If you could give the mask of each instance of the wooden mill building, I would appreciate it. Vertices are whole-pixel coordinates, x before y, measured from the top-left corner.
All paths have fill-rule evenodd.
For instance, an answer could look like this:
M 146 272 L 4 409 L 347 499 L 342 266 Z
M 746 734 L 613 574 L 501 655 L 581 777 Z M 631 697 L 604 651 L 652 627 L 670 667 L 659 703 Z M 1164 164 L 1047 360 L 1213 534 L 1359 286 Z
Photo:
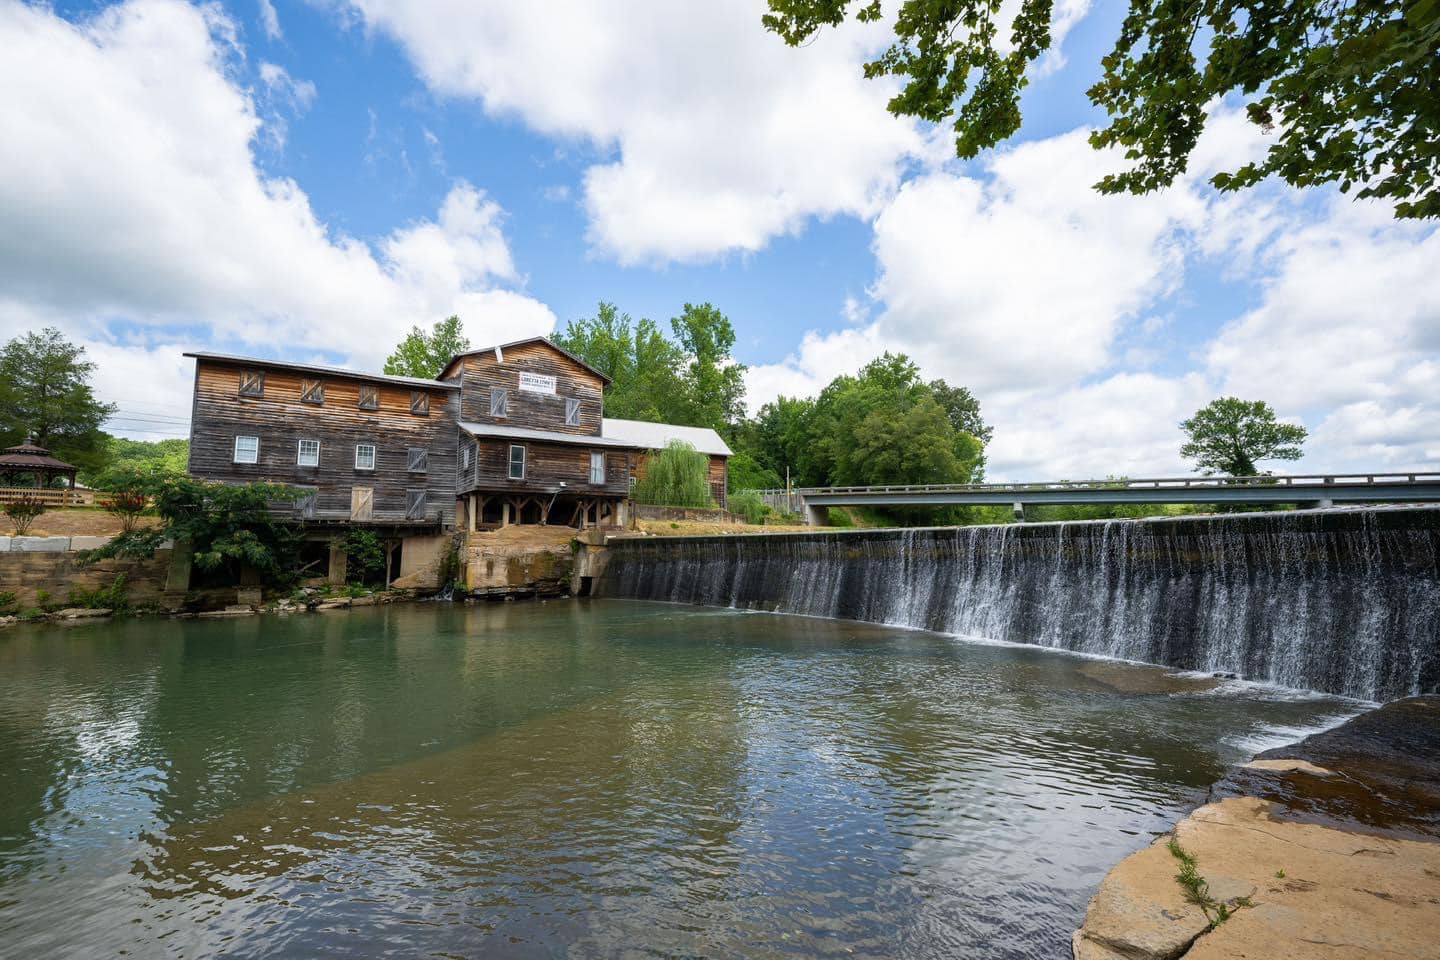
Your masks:
M 605 418 L 603 400 L 609 378 L 542 336 L 466 352 L 451 359 L 435 379 L 397 377 L 318 365 L 200 352 L 185 354 L 196 359 L 189 470 L 195 477 L 226 482 L 272 481 L 308 491 L 294 509 L 314 531 L 359 525 L 380 530 L 393 540 L 456 529 L 483 530 L 522 522 L 576 526 L 627 526 L 629 494 L 650 452 L 682 439 L 710 457 L 710 481 L 715 502 L 724 505 L 728 448 L 714 430 Z

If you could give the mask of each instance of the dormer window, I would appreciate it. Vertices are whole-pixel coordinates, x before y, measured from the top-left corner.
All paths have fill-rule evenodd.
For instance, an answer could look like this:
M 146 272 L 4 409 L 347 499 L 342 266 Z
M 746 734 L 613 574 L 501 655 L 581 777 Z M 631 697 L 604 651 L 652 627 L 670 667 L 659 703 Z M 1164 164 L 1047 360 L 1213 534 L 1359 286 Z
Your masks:
M 492 388 L 491 392 L 490 411 L 490 415 L 494 417 L 506 417 L 508 414 L 508 390 L 501 388 Z
M 317 379 L 302 379 L 301 398 L 302 402 L 318 405 L 324 404 L 324 381 Z
M 379 402 L 378 387 L 374 385 L 361 385 L 359 388 L 358 407 L 363 410 L 378 410 L 379 406 Z
M 410 411 L 412 415 L 423 416 L 428 416 L 430 404 L 430 397 L 428 393 L 423 391 L 412 391 L 410 402 Z
M 264 387 L 264 371 L 252 370 L 240 372 L 239 381 L 239 395 L 245 397 L 263 397 Z

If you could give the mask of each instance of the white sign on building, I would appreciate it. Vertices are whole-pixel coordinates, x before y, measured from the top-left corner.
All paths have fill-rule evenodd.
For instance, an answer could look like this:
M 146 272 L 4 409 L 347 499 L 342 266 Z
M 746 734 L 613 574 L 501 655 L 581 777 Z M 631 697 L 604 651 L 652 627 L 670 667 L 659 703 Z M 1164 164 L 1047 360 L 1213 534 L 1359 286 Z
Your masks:
M 519 372 L 519 389 L 523 391 L 552 394 L 556 394 L 556 378 L 551 375 L 544 375 L 527 372 Z

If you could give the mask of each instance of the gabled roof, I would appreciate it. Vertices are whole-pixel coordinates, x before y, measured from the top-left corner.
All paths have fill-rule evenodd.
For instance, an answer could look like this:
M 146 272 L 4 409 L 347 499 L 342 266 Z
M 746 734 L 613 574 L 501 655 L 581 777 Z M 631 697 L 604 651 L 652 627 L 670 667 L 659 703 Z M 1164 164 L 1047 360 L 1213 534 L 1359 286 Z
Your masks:
M 498 350 L 502 352 L 511 348 L 538 342 L 543 343 L 597 376 L 607 385 L 612 382 L 611 378 L 571 352 L 556 344 L 545 336 L 534 336 L 509 342 L 466 351 L 452 356 L 439 373 L 442 377 L 455 362 L 463 357 L 475 356 Z
M 329 366 L 258 358 L 201 351 L 183 353 L 186 357 L 265 368 L 284 369 L 323 375 L 338 376 L 367 381 L 390 383 L 415 387 L 449 390 L 459 390 L 459 385 L 437 380 L 380 374 L 376 374 Z
M 652 450 L 662 449 L 672 441 L 678 440 L 688 443 L 698 451 L 710 455 L 729 456 L 733 453 L 717 432 L 709 428 L 620 419 L 604 418 L 602 422 L 602 436 L 622 441 L 627 446 Z
M 11 471 L 22 470 L 32 470 L 66 472 L 78 471 L 78 467 L 51 456 L 48 449 L 40 447 L 28 439 L 24 443 L 0 450 L 0 467 Z

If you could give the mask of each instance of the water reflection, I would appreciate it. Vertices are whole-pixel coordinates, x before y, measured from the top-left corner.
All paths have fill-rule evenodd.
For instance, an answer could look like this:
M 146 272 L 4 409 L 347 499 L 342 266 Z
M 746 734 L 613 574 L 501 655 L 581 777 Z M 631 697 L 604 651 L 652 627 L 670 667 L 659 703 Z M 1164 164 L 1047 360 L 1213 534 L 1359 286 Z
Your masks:
M 6 955 L 275 956 L 479 956 L 503 946 L 521 955 L 609 956 L 624 951 L 715 956 L 816 955 L 1051 957 L 1060 954 L 1101 871 L 1160 829 L 1241 754 L 1226 738 L 1255 738 L 1273 725 L 1311 726 L 1348 705 L 1157 683 L 1150 667 L 1107 667 L 1034 649 L 989 647 L 862 624 L 619 602 L 437 606 L 209 623 L 142 622 L 0 634 L 0 952 Z

